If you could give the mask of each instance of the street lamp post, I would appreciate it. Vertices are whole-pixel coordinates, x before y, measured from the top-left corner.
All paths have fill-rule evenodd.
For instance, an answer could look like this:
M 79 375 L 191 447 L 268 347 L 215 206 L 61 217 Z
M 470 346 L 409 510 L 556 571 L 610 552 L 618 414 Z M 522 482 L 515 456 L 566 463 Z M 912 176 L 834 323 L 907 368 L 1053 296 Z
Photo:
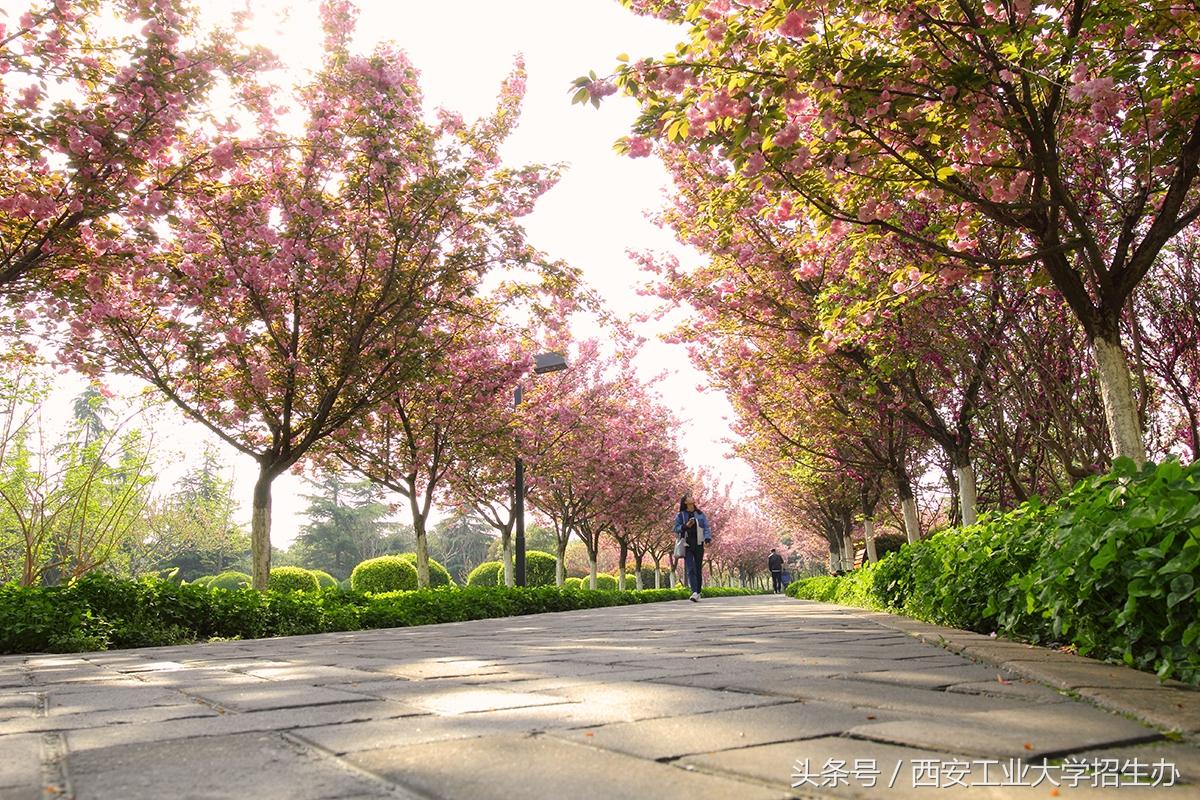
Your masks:
M 524 508 L 525 485 L 523 460 L 517 455 L 515 469 L 514 514 L 515 518 L 515 570 L 514 581 L 516 586 L 526 586 L 526 558 Z M 535 355 L 534 374 L 542 374 L 564 370 L 568 367 L 564 356 L 558 353 L 551 352 Z M 522 388 L 518 383 L 514 393 L 514 408 L 518 408 L 523 399 Z

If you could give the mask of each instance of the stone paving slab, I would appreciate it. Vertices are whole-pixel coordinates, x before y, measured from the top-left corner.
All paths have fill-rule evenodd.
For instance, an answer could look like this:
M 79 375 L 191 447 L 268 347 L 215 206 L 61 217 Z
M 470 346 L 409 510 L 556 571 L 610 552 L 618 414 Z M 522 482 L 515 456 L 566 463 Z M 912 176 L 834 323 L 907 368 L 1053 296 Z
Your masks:
M 836 705 L 788 703 L 779 705 L 715 712 L 575 729 L 554 734 L 569 741 L 657 761 L 670 760 L 701 753 L 738 749 L 763 744 L 839 734 L 851 726 L 875 719 L 895 720 L 901 717 L 881 712 L 877 715 Z
M 1199 748 L 1179 722 L 1192 712 L 1190 689 L 1146 683 L 1154 677 L 1125 670 L 1110 688 L 1045 686 L 1004 665 L 1029 662 L 1040 669 L 1083 667 L 1080 680 L 1096 682 L 1095 662 L 920 623 L 908 630 L 889 615 L 769 596 L 653 604 L 422 627 L 88 654 L 0 657 L 0 800 L 38 797 L 187 798 L 401 798 L 720 797 L 871 797 L 879 791 L 846 786 L 792 786 L 796 759 L 963 760 L 1018 758 L 1035 765 L 1062 756 L 1168 759 L 1189 783 L 1155 791 L 1169 797 L 1195 797 Z M 1103 710 L 1079 695 L 1089 692 L 1099 704 L 1136 706 L 1153 722 L 1185 731 L 1181 741 L 1166 740 L 1157 728 Z M 975 787 L 942 793 L 955 797 L 1047 797 L 1047 787 Z M 929 797 L 907 774 L 888 795 Z M 1062 791 L 1060 796 L 1093 797 L 1084 787 Z M 1120 797 L 1146 794 L 1122 788 Z
M 1108 745 L 1136 744 L 1160 738 L 1156 731 L 1143 725 L 1084 704 L 1075 703 L 1048 707 L 1016 708 L 969 713 L 950 719 L 909 719 L 902 722 L 880 722 L 857 726 L 847 732 L 851 736 L 924 748 L 1006 758 L 1052 757 Z
M 34 788 L 39 796 L 41 791 L 40 766 L 41 737 L 35 734 L 17 734 L 0 737 L 0 797 L 15 796 L 24 791 Z
M 903 631 L 920 640 L 933 643 L 983 662 L 997 665 L 1026 677 L 1060 689 L 1076 691 L 1097 705 L 1124 714 L 1130 714 L 1165 729 L 1191 734 L 1200 733 L 1200 688 L 1172 680 L 1162 681 L 1152 674 L 1067 653 L 999 639 L 971 632 L 939 627 L 883 612 L 860 612 L 861 615 L 892 628 Z
M 331 800 L 335 798 L 392 798 L 388 786 L 347 769 L 334 759 L 328 759 L 295 744 L 274 733 L 251 733 L 111 747 L 74 754 L 69 763 L 76 800 L 113 800 L 117 798 L 183 796 L 193 800 L 252 797 L 261 800 Z
M 695 800 L 701 798 L 716 800 L 773 800 L 789 796 L 789 792 L 724 778 L 696 774 L 659 763 L 577 745 L 542 736 L 491 736 L 473 740 L 467 749 L 454 742 L 437 742 L 409 747 L 370 751 L 350 756 L 351 763 L 433 797 L 472 798 L 478 800 L 509 800 L 520 797 L 556 798 L 602 797 L 606 800 L 644 800 L 648 797 L 664 800 Z

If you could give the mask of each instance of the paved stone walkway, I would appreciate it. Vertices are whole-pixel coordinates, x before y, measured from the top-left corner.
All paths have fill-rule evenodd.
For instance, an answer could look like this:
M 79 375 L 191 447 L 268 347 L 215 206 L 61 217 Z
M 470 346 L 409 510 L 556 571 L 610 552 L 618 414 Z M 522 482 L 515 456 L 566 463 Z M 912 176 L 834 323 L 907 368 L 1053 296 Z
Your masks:
M 233 798 L 319 800 L 337 798 L 616 799 L 838 797 L 1200 797 L 1200 753 L 1192 732 L 1165 738 L 1159 730 L 920 639 L 947 629 L 900 630 L 888 616 L 770 596 L 675 602 L 414 628 L 65 656 L 0 658 L 0 798 Z M 1091 775 L 1071 757 L 1128 768 L 1163 761 L 1181 773 L 1174 788 L 1101 788 L 1095 783 L 1132 782 L 1130 777 Z M 1042 663 L 1033 649 L 1023 648 L 1015 662 Z M 1012 780 L 1012 768 L 1033 770 Z

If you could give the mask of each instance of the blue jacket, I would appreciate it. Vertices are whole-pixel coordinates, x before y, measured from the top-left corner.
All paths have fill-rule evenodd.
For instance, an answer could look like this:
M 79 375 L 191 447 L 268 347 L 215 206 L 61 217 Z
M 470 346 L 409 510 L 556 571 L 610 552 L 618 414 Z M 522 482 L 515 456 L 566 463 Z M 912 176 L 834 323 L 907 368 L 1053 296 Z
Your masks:
M 703 532 L 703 542 L 707 544 L 712 541 L 712 534 L 705 514 L 701 511 L 697 510 L 695 514 L 698 529 Z M 689 512 L 682 511 L 677 513 L 674 524 L 674 531 L 677 537 L 684 537 L 685 533 L 683 527 Z

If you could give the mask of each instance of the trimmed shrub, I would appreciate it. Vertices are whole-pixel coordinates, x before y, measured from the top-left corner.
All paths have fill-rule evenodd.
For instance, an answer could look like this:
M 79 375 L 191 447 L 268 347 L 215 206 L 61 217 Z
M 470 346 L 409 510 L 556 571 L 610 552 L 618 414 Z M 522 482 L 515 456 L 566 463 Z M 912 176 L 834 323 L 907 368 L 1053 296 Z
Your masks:
M 614 576 L 604 573 L 599 573 L 596 578 L 596 590 L 609 591 L 613 591 L 617 590 L 617 581 Z M 590 576 L 583 579 L 583 584 L 584 588 L 591 588 Z
M 543 586 L 556 586 L 556 559 L 554 555 L 542 551 L 530 550 L 526 552 L 526 586 L 530 587 Z
M 584 588 L 584 583 L 582 579 L 577 577 L 568 577 L 564 579 L 564 588 L 569 589 L 574 589 L 576 590 Z
M 379 593 L 417 589 L 417 578 L 415 568 L 401 556 L 387 555 L 360 562 L 353 570 L 350 578 L 352 590 L 359 592 Z
M 253 579 L 249 574 L 235 571 L 226 571 L 212 578 L 207 585 L 208 588 L 217 588 L 231 590 L 246 588 L 250 587 Z
M 273 568 L 270 573 L 268 587 L 272 591 L 286 593 L 302 591 L 307 592 L 314 592 L 320 589 L 318 578 L 308 570 L 299 567 L 283 566 L 284 567 Z
M 482 562 L 467 575 L 466 586 L 478 586 L 491 587 L 503 585 L 503 563 L 496 561 Z
M 429 562 L 429 569 L 430 587 L 434 588 L 444 586 L 454 586 L 455 584 L 450 573 L 446 570 L 444 566 L 430 557 Z M 400 558 L 404 559 L 416 569 L 416 553 L 399 553 Z
M 348 577 L 342 580 L 337 583 L 338 588 L 342 591 L 352 591 L 352 580 Z
M 327 572 L 320 570 L 308 570 L 316 578 L 321 589 L 331 588 L 335 588 L 339 586 L 339 581 Z
M 197 578 L 193 581 L 189 582 L 191 585 L 200 586 L 209 586 L 216 576 L 206 575 Z

